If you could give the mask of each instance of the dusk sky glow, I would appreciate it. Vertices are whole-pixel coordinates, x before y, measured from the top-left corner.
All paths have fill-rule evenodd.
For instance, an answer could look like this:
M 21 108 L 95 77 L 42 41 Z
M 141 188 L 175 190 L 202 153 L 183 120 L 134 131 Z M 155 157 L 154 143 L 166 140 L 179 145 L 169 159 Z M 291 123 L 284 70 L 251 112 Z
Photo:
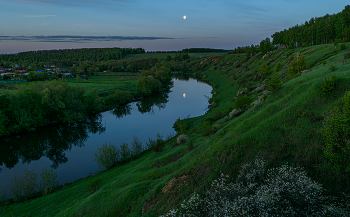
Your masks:
M 349 2 L 348 0 L 327 1 L 323 0 L 309 0 L 305 1 L 297 0 L 251 0 L 239 1 L 233 0 L 203 1 L 184 0 L 170 1 L 150 0 L 146 1 L 136 0 L 6 0 L 0 0 L 0 53 L 10 53 L 33 50 L 93 47 L 143 47 L 146 51 L 165 50 L 181 50 L 185 48 L 198 47 L 230 49 L 240 46 L 255 44 L 259 44 L 261 40 L 271 36 L 275 32 L 303 23 L 311 18 L 341 12 Z

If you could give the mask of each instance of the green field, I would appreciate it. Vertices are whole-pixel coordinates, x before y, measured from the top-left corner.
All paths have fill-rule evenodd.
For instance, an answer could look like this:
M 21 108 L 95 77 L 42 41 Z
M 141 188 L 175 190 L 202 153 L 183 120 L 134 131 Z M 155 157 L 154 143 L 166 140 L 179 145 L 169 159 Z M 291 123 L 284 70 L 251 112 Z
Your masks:
M 203 116 L 184 120 L 180 130 L 189 136 L 188 141 L 193 141 L 194 145 L 193 149 L 188 148 L 189 142 L 183 145 L 176 145 L 176 137 L 168 140 L 162 152 L 155 153 L 148 151 L 137 159 L 94 176 L 79 180 L 64 187 L 55 193 L 25 202 L 0 207 L 0 213 L 4 216 L 140 216 L 159 216 L 174 208 L 178 208 L 184 199 L 188 199 L 194 192 L 203 193 L 202 189 L 208 187 L 213 180 L 218 178 L 222 172 L 231 176 L 230 181 L 235 179 L 241 166 L 259 157 L 266 159 L 270 168 L 286 164 L 303 167 L 311 178 L 324 186 L 333 195 L 350 194 L 350 175 L 342 169 L 336 169 L 323 152 L 324 140 L 320 132 L 326 120 L 334 111 L 335 106 L 342 106 L 344 93 L 350 90 L 350 60 L 345 55 L 350 52 L 350 43 L 346 43 L 346 50 L 335 50 L 331 44 L 289 50 L 285 49 L 272 51 L 263 59 L 264 55 L 258 54 L 248 60 L 244 54 L 224 54 L 216 62 L 209 60 L 204 70 L 206 82 L 213 86 L 212 109 Z M 229 118 L 229 112 L 234 108 L 234 99 L 238 91 L 247 88 L 247 95 L 254 101 L 263 93 L 252 93 L 261 81 L 255 77 L 264 61 L 272 68 L 266 78 L 271 79 L 273 70 L 279 62 L 282 67 L 277 76 L 284 82 L 282 86 L 268 95 L 262 102 L 235 118 Z M 302 75 L 292 79 L 287 72 L 296 51 L 304 54 L 306 62 L 310 68 Z M 323 80 L 331 76 L 332 72 L 340 79 L 336 89 L 331 95 L 326 95 L 320 90 Z M 92 84 L 77 83 L 85 88 L 97 88 Z M 95 179 L 98 184 L 96 189 L 90 188 Z
M 109 93 L 113 92 L 116 90 L 128 90 L 132 92 L 136 92 L 136 88 L 135 85 L 137 81 L 139 74 L 135 73 L 128 75 L 124 73 L 110 73 L 105 76 L 97 76 L 100 74 L 107 74 L 105 73 L 99 73 L 98 71 L 97 75 L 90 76 L 88 79 L 81 78 L 78 82 L 77 78 L 66 78 L 67 82 L 72 85 L 82 88 L 88 92 L 92 91 L 98 94 Z M 22 82 L 24 83 L 19 83 L 5 84 L 8 86 L 14 86 L 18 88 L 24 86 L 29 85 L 33 82 Z M 11 94 L 16 92 L 16 90 L 0 89 L 0 94 Z M 39 81 L 39 83 L 44 83 L 44 81 Z M 123 74 L 119 77 L 118 74 Z
M 83 88 L 88 92 L 92 91 L 98 93 L 96 94 L 101 94 L 115 91 L 116 90 L 128 90 L 132 92 L 136 92 L 136 88 L 135 86 L 139 74 L 131 75 L 126 75 L 118 76 L 115 74 L 122 74 L 120 73 L 109 73 L 110 76 L 100 76 L 94 75 L 87 78 L 89 79 L 84 79 L 82 78 L 80 82 L 75 78 L 68 78 L 67 81 L 68 82 L 72 85 Z

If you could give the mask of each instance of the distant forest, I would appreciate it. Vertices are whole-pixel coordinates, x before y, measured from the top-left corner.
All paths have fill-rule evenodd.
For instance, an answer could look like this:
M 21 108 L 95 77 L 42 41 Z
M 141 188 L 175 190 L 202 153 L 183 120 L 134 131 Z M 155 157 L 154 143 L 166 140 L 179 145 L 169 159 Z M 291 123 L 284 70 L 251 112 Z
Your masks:
M 138 54 L 145 53 L 145 50 L 142 48 L 130 49 L 132 48 L 84 48 L 82 49 L 70 49 L 48 50 L 44 50 L 23 52 L 12 54 L 0 55 L 0 62 L 4 67 L 6 63 L 13 63 L 15 62 L 20 65 L 29 65 L 33 63 L 49 63 L 53 65 L 60 65 L 66 67 L 70 67 L 79 62 L 86 61 L 98 62 L 112 60 L 119 60 L 124 58 L 128 54 Z
M 149 51 L 146 53 L 218 53 L 229 52 L 229 50 L 221 49 L 205 48 L 187 48 L 180 51 Z
M 339 13 L 331 15 L 327 14 L 325 16 L 317 18 L 318 17 L 312 18 L 301 25 L 297 25 L 290 28 L 288 30 L 284 29 L 283 31 L 277 32 L 272 35 L 274 45 L 282 45 L 288 47 L 297 47 L 305 45 L 305 46 L 323 44 L 335 42 L 336 39 L 339 42 L 350 42 L 350 5 L 347 5 L 343 11 Z
M 294 26 L 288 29 L 284 29 L 283 31 L 277 32 L 272 35 L 272 42 L 270 38 L 263 39 L 259 45 L 253 45 L 249 46 L 237 47 L 229 53 L 246 53 L 248 57 L 252 57 L 255 53 L 260 52 L 264 54 L 271 50 L 275 48 L 289 48 L 302 47 L 322 44 L 333 43 L 344 43 L 350 41 L 350 5 L 347 5 L 343 11 L 339 13 L 331 15 L 327 14 L 325 16 L 312 18 L 308 21 L 303 24 Z
M 134 49 L 130 48 L 85 48 L 81 49 L 71 49 L 49 50 L 44 50 L 24 52 L 13 54 L 8 54 L 0 55 L 0 67 L 27 67 L 30 71 L 45 70 L 51 68 L 67 68 L 74 76 L 76 73 L 89 75 L 95 72 L 109 71 L 114 72 L 135 72 L 143 70 L 148 70 L 154 66 L 160 60 L 157 58 L 153 58 L 145 56 L 145 58 L 133 60 L 134 59 L 124 59 L 129 54 L 141 54 L 146 53 L 143 48 L 138 48 Z M 172 62 L 179 62 L 190 59 L 189 53 L 205 53 L 228 52 L 227 50 L 206 48 L 189 48 L 178 51 L 167 51 L 147 52 L 148 53 L 174 53 L 179 54 L 174 57 Z M 189 70 L 182 64 L 173 64 L 169 67 L 174 71 L 180 71 Z M 172 59 L 169 55 L 166 61 L 171 61 Z

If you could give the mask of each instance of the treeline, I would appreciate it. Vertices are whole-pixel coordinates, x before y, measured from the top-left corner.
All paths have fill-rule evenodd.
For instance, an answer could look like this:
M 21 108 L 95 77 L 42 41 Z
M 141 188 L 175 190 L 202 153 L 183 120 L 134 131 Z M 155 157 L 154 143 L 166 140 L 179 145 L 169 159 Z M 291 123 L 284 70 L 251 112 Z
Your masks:
M 277 32 L 271 36 L 273 40 L 267 38 L 261 41 L 259 45 L 256 45 L 237 47 L 235 49 L 228 52 L 230 54 L 239 54 L 246 53 L 248 57 L 252 57 L 255 53 L 261 52 L 264 54 L 278 47 L 281 48 L 293 48 L 302 46 L 306 46 L 330 43 L 344 43 L 350 41 L 350 5 L 347 5 L 343 11 L 339 13 L 331 15 L 327 14 L 325 16 L 317 18 L 312 18 L 308 21 L 301 25 L 297 25 L 288 29 L 289 30 L 284 29 L 283 31 Z
M 204 48 L 186 48 L 188 49 L 184 49 L 180 52 L 187 53 L 217 53 L 228 52 L 228 50 L 220 49 Z
M 109 71 L 110 72 L 132 72 L 144 70 L 148 70 L 154 66 L 155 64 L 159 62 L 159 58 L 146 58 L 148 59 L 128 60 L 111 60 L 98 62 L 94 62 L 90 61 L 82 62 L 79 64 L 75 64 L 71 67 L 68 68 L 73 75 L 77 73 L 82 74 L 92 74 L 95 72 Z
M 301 25 L 297 25 L 289 29 L 274 33 L 272 36 L 274 45 L 289 47 L 296 47 L 314 45 L 330 43 L 335 42 L 336 39 L 339 42 L 350 42 L 350 5 L 347 5 L 343 11 L 339 13 L 331 15 L 327 14 L 325 16 L 317 18 L 318 17 L 312 18 Z
M 36 68 L 44 67 L 44 64 L 50 65 L 54 65 L 60 67 L 70 67 L 81 62 L 85 62 L 88 61 L 93 62 L 97 62 L 113 60 L 119 60 L 124 58 L 128 54 L 138 54 L 145 53 L 145 50 L 142 48 L 138 48 L 134 49 L 130 48 L 85 48 L 81 49 L 71 49 L 49 50 L 34 51 L 24 52 L 13 54 L 0 55 L 0 65 L 2 66 L 11 67 L 13 63 L 15 63 L 21 66 L 25 66 L 34 65 L 32 66 L 40 65 Z
M 147 53 L 217 53 L 228 52 L 228 50 L 221 49 L 205 48 L 188 48 L 178 51 L 147 51 Z
M 247 57 L 251 57 L 257 53 L 260 52 L 264 54 L 265 54 L 275 48 L 270 39 L 271 38 L 266 38 L 260 42 L 260 45 L 256 45 L 252 44 L 251 46 L 247 46 L 237 47 L 233 50 L 228 52 L 230 54 L 237 54 L 246 53 L 247 55 Z

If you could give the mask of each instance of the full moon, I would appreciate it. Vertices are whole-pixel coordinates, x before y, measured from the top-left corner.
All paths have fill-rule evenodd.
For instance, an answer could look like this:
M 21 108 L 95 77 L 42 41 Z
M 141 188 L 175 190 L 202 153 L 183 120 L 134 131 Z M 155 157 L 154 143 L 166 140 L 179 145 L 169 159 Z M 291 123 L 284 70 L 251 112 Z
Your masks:
M 185 15 L 184 14 L 183 19 L 186 19 L 188 17 Z
M 184 92 L 183 94 L 183 98 L 186 98 L 186 94 Z

